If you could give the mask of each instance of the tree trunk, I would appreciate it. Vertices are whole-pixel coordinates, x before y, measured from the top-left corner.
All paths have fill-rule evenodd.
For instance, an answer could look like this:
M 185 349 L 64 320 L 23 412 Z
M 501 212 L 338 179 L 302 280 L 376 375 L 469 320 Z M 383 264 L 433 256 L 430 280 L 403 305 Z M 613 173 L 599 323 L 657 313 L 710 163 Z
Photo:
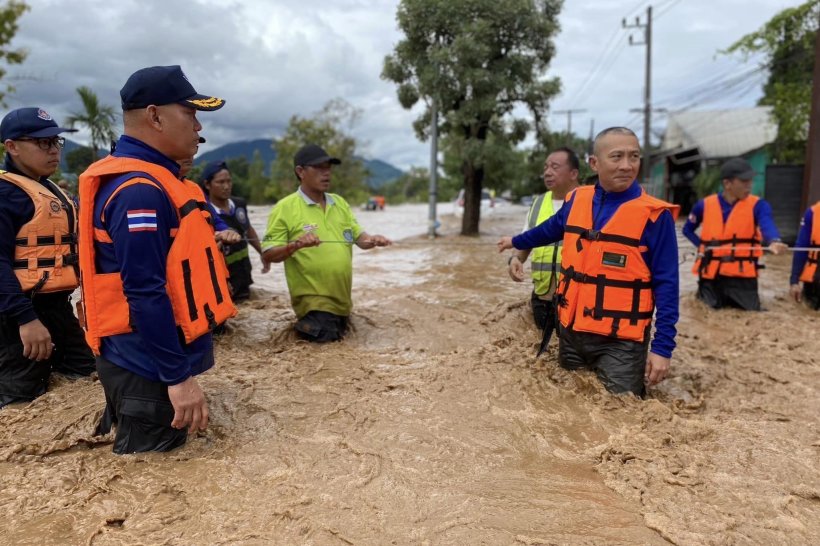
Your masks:
M 470 236 L 476 236 L 479 234 L 480 212 L 482 186 L 484 175 L 484 171 L 483 167 L 476 167 L 466 160 L 462 164 L 462 170 L 464 177 L 464 211 L 462 221 L 462 228 L 461 235 Z

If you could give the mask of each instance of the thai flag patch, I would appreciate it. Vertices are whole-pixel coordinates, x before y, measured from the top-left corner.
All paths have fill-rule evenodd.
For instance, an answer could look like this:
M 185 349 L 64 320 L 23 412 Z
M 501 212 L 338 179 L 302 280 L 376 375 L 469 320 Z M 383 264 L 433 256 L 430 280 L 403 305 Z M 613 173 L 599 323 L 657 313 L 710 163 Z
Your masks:
M 139 209 L 137 210 L 127 210 L 127 217 L 129 232 L 150 231 L 157 231 L 157 217 L 156 210 Z

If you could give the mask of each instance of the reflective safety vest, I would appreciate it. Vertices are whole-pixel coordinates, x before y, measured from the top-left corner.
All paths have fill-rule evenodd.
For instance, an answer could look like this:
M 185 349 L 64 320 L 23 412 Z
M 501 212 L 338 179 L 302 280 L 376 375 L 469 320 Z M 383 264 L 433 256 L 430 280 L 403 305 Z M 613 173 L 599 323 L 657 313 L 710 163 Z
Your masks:
M 754 206 L 760 199 L 752 194 L 742 200 L 737 201 L 730 212 L 724 225 L 723 217 L 718 195 L 714 194 L 705 198 L 699 255 L 691 271 L 703 279 L 714 279 L 717 275 L 742 278 L 757 278 L 757 259 L 763 254 L 760 248 L 762 237 L 754 219 Z M 759 247 L 752 250 L 736 250 L 731 247 Z
M 131 332 L 132 322 L 120 272 L 98 273 L 95 263 L 95 242 L 112 243 L 111 238 L 105 230 L 94 228 L 94 202 L 102 182 L 124 174 L 135 173 L 136 177 L 123 183 L 109 198 L 109 202 L 122 189 L 135 183 L 149 183 L 164 191 L 175 208 L 179 219 L 179 227 L 171 230 L 172 242 L 166 263 L 166 288 L 177 326 L 187 344 L 213 329 L 236 313 L 227 284 L 227 271 L 223 257 L 215 242 L 211 216 L 201 189 L 190 180 L 180 181 L 164 168 L 146 161 L 110 156 L 92 164 L 80 177 L 80 225 L 79 258 L 82 283 L 81 320 L 86 331 L 87 342 L 95 353 L 99 354 L 100 338 Z
M 803 282 L 810 283 L 820 282 L 820 251 L 809 251 L 807 261 L 804 267 L 799 280 Z M 820 201 L 811 207 L 813 215 L 811 237 L 809 246 L 816 247 L 820 246 Z
M 38 182 L 27 177 L 0 170 L 0 179 L 18 187 L 26 193 L 34 205 L 34 213 L 32 219 L 21 227 L 16 235 L 13 268 L 16 276 L 24 292 L 43 293 L 74 290 L 78 285 L 76 243 L 76 226 L 71 225 L 75 223 L 76 211 L 72 199 L 55 185 L 53 190 Z
M 553 287 L 554 281 L 557 277 L 561 261 L 561 242 L 533 249 L 531 256 L 531 274 L 534 286 L 534 290 L 537 295 L 546 295 Z M 536 198 L 529 211 L 527 223 L 529 230 L 542 223 L 554 215 L 552 192 L 551 191 Z
M 656 221 L 663 211 L 669 210 L 675 218 L 680 208 L 650 196 L 643 191 L 639 197 L 621 204 L 612 217 L 600 230 L 593 229 L 593 206 L 594 186 L 583 186 L 574 191 L 574 197 L 565 228 L 561 275 L 556 294 L 561 325 L 574 331 L 591 333 L 628 340 L 643 342 L 654 311 L 654 298 L 651 286 L 651 273 L 641 253 L 647 249 L 640 243 L 647 221 Z

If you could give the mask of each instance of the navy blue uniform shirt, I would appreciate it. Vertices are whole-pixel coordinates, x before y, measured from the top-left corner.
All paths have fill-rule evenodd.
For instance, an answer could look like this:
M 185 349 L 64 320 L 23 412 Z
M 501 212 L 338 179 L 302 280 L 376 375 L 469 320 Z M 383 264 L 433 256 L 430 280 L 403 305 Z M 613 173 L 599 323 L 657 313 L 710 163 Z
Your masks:
M 813 225 L 813 212 L 810 206 L 807 210 L 802 220 L 795 247 L 807 247 L 811 246 L 811 236 Z M 790 277 L 790 284 L 797 284 L 807 261 L 808 255 L 808 251 L 795 251 L 793 257 L 792 271 Z
M 670 212 L 664 211 L 655 222 L 648 221 L 641 238 L 641 244 L 647 248 L 647 252 L 642 252 L 642 256 L 650 271 L 652 277 L 651 282 L 656 308 L 655 323 L 656 331 L 651 347 L 651 352 L 670 359 L 675 346 L 676 326 L 679 316 L 679 282 L 677 242 L 673 218 Z M 555 215 L 536 227 L 513 238 L 512 242 L 515 248 L 521 250 L 543 246 L 562 240 L 575 195 L 573 193 L 569 200 Z M 614 193 L 604 191 L 600 184 L 596 184 L 593 199 L 593 229 L 599 230 L 607 223 L 622 204 L 640 196 L 642 191 L 636 180 L 626 191 Z
M 140 173 L 128 173 L 103 183 L 95 199 L 94 225 L 107 231 L 114 243 L 96 243 L 96 265 L 100 273 L 120 271 L 135 332 L 106 337 L 101 342 L 101 356 L 115 364 L 150 380 L 172 385 L 177 384 L 212 367 L 214 362 L 212 339 L 209 333 L 186 345 L 179 337 L 170 302 L 166 292 L 166 262 L 172 241 L 170 230 L 179 226 L 178 218 L 170 199 L 163 190 L 148 184 L 135 184 L 120 190 L 102 211 L 103 205 L 120 185 L 131 178 L 139 177 Z M 180 171 L 177 163 L 139 140 L 126 136 L 121 136 L 112 155 L 143 160 L 165 167 L 176 179 Z M 141 218 L 140 223 L 135 223 L 135 218 Z

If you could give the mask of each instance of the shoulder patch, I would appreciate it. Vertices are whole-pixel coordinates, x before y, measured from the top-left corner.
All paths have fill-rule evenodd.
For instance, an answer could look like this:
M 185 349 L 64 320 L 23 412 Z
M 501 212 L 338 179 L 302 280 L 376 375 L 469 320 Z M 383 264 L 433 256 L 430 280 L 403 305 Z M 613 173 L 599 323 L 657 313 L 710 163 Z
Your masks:
M 157 231 L 157 214 L 156 210 L 142 209 L 127 210 L 127 219 L 129 232 L 153 231 Z

